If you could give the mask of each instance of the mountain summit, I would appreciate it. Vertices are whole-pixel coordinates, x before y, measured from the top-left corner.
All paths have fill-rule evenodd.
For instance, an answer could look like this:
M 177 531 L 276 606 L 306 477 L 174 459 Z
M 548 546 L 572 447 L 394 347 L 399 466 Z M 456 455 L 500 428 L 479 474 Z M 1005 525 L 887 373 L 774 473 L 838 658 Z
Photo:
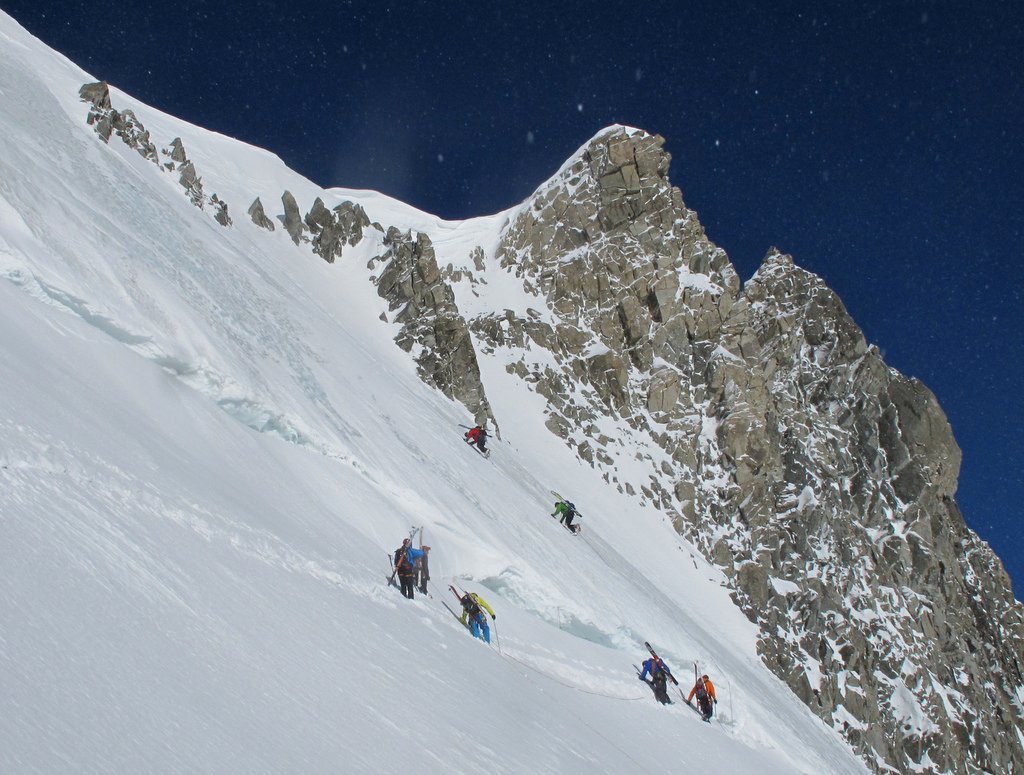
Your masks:
M 942 410 L 925 386 L 889 368 L 824 282 L 773 248 L 746 284 L 671 183 L 663 138 L 620 125 L 600 131 L 526 201 L 494 216 L 449 223 L 373 192 L 319 189 L 266 152 L 187 124 L 89 77 L 0 14 L 0 220 L 1 542 L 6 584 L 0 605 L 0 763 L 5 771 L 233 771 L 684 772 L 699 767 L 739 773 L 1022 772 L 1022 610 L 997 557 L 965 524 L 955 502 L 960 453 Z M 635 677 L 649 640 L 686 685 L 691 667 L 715 680 L 720 704 L 710 727 L 677 702 L 663 708 Z M 431 546 L 432 596 L 406 600 L 387 584 L 390 553 L 412 532 Z M 483 595 L 498 615 L 490 648 L 470 638 L 452 612 L 449 585 Z M 584 532 L 572 536 L 548 515 L 562 495 L 577 503 Z M 483 423 L 494 432 L 489 460 L 465 447 L 462 432 Z
M 666 512 L 682 533 L 728 576 L 737 602 L 760 628 L 759 653 L 817 715 L 840 731 L 873 766 L 908 772 L 927 766 L 942 772 L 1014 771 L 1021 767 L 1019 690 L 1022 684 L 1022 619 L 1001 562 L 965 524 L 954 499 L 961 455 L 942 410 L 928 388 L 886 366 L 830 288 L 774 248 L 742 289 L 724 253 L 712 244 L 667 177 L 669 159 L 657 137 L 616 127 L 598 135 L 539 191 L 503 232 L 497 255 L 501 269 L 513 272 L 548 314 L 547 322 L 507 312 L 476 316 L 471 323 L 486 351 L 503 352 L 508 366 L 546 400 L 547 425 L 619 489 Z

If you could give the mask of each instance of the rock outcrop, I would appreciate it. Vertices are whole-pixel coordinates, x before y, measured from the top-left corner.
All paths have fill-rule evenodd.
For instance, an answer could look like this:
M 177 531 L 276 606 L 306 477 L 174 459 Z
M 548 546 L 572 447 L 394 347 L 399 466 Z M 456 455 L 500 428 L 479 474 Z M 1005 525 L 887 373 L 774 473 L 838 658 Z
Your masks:
M 876 349 L 869 346 L 837 297 L 820 279 L 796 267 L 789 257 L 772 251 L 744 290 L 722 327 L 722 356 L 712 359 L 707 373 L 720 471 L 699 467 L 693 480 L 698 512 L 712 523 L 688 526 L 687 533 L 733 577 L 740 603 L 762 627 L 761 651 L 767 662 L 815 712 L 842 732 L 873 764 L 911 773 L 928 760 L 941 772 L 1019 771 L 1024 762 L 1019 740 L 1000 733 L 988 722 L 993 712 L 1009 731 L 1022 721 L 1015 694 L 1024 683 L 1024 630 L 1020 609 L 992 552 L 966 527 L 954 501 L 961 454 L 944 415 L 927 387 L 886 367 Z M 727 473 L 726 485 L 713 494 L 706 483 Z M 979 560 L 989 568 L 984 577 L 973 567 Z M 997 637 L 992 622 L 1003 623 Z
M 492 427 L 497 427 L 482 385 L 479 366 L 468 326 L 457 308 L 453 291 L 441 275 L 430 239 L 424 233 L 415 234 L 390 227 L 384 238 L 385 252 L 370 263 L 375 268 L 379 265 L 380 272 L 376 280 L 379 295 L 388 301 L 390 311 L 398 311 L 393 320 L 403 326 L 396 341 L 403 349 L 413 354 L 421 377 L 449 397 L 462 402 L 473 414 L 478 424 L 491 423 Z
M 191 161 L 186 160 L 178 167 L 179 177 L 179 183 L 185 190 L 190 200 L 196 206 L 202 208 L 205 197 L 201 180 L 197 174 L 194 166 Z
M 179 183 L 185 190 L 190 200 L 196 207 L 203 209 L 208 205 L 213 211 L 215 220 L 223 226 L 230 226 L 232 222 L 228 214 L 227 203 L 220 199 L 216 194 L 206 197 L 201 179 L 198 175 L 193 162 L 188 159 L 184 146 L 180 138 L 174 138 L 168 148 L 163 149 L 163 154 L 171 160 L 164 165 L 168 171 L 177 171 L 179 175 Z
M 258 196 L 250 206 L 247 211 L 254 224 L 269 231 L 275 231 L 274 223 L 266 216 L 261 200 Z
M 723 251 L 713 245 L 668 178 L 669 157 L 659 137 L 616 127 L 596 137 L 524 206 L 504 232 L 496 258 L 537 299 L 535 311 L 491 313 L 468 321 L 486 353 L 501 349 L 509 370 L 547 399 L 547 426 L 620 488 L 668 514 L 681 532 L 728 575 L 741 608 L 761 627 L 760 652 L 768 665 L 879 772 L 1023 772 L 1024 618 L 997 557 L 965 524 L 955 502 L 960 453 L 942 410 L 926 387 L 888 368 L 826 284 L 774 249 L 744 287 Z M 623 455 L 649 461 L 644 480 L 624 480 Z
M 130 110 L 120 111 L 113 109 L 109 93 L 109 86 L 105 81 L 82 85 L 79 94 L 81 99 L 91 104 L 91 108 L 87 116 L 87 123 L 92 126 L 104 142 L 108 142 L 112 134 L 121 138 L 124 143 L 138 152 L 144 158 L 158 164 L 157 150 L 150 139 L 150 134 Z
M 330 264 L 341 256 L 344 245 L 355 246 L 362 239 L 364 227 L 370 227 L 370 221 L 362 207 L 350 201 L 343 202 L 331 210 L 327 209 L 322 200 L 318 197 L 310 211 L 304 218 L 304 223 L 312 235 L 312 250 Z
M 305 234 L 306 227 L 300 214 L 299 208 L 294 196 L 291 192 L 286 190 L 282 195 L 282 203 L 284 210 L 284 227 L 294 243 L 297 245 L 304 241 L 309 241 Z

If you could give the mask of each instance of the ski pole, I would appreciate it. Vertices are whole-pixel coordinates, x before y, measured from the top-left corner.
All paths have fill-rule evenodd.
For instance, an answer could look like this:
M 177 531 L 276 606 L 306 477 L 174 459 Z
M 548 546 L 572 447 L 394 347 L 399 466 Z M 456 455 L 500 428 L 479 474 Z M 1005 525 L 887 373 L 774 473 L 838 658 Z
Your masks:
M 500 638 L 496 624 L 496 617 L 492 619 L 492 625 L 494 629 L 497 648 L 501 655 Z

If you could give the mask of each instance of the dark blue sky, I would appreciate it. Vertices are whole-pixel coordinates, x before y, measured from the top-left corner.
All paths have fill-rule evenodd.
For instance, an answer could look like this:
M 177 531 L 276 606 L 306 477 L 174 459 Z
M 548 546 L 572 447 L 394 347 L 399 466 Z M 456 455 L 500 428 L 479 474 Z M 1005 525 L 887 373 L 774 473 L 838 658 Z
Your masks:
M 1021 254 L 1024 225 L 1024 7 L 1019 2 L 739 3 L 554 3 L 334 2 L 104 3 L 0 0 L 0 6 L 43 40 L 95 75 L 174 115 L 276 152 L 293 168 L 322 185 L 376 189 L 449 219 L 502 210 L 524 198 L 597 130 L 619 122 L 662 134 L 674 159 L 670 175 L 715 241 L 726 249 L 745 280 L 754 272 L 768 247 L 775 244 L 829 283 L 891 366 L 920 379 L 937 394 L 965 454 L 958 499 L 969 524 L 994 546 L 1018 585 L 1024 582 L 1021 500 L 1024 495 L 1024 271 Z

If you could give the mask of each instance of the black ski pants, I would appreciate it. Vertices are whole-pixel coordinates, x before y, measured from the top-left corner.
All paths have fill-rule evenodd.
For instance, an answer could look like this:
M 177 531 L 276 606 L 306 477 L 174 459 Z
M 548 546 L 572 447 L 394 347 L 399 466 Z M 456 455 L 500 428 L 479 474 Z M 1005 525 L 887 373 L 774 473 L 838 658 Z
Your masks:
M 667 691 L 667 679 L 663 674 L 653 678 L 652 684 L 656 699 L 663 704 L 668 704 L 670 701 Z
M 406 573 L 399 573 L 399 579 L 401 591 L 404 596 L 410 599 L 414 599 L 414 578 L 413 573 L 410 571 Z
M 706 719 L 711 717 L 713 710 L 712 700 L 709 695 L 706 693 L 697 697 L 699 709 L 703 717 Z

